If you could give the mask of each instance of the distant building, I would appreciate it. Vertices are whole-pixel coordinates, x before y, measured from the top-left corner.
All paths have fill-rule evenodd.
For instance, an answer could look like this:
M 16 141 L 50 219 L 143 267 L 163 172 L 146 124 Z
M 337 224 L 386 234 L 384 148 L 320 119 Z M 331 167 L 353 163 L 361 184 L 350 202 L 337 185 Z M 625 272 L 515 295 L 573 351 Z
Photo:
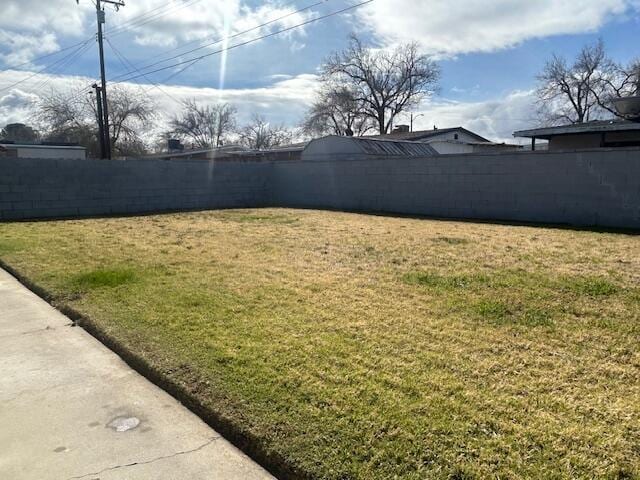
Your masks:
M 611 120 L 607 121 L 597 121 L 575 124 L 518 131 L 514 132 L 515 137 L 531 138 L 532 149 L 536 150 L 536 141 L 539 139 L 548 141 L 548 149 L 549 151 L 628 147 L 640 146 L 640 122 L 625 120 Z
M 0 132 L 0 142 L 5 141 L 11 141 L 17 143 L 35 143 L 38 139 L 38 132 L 31 127 L 22 123 L 12 123 L 6 125 Z
M 144 158 L 152 158 L 168 160 L 208 160 L 227 156 L 233 153 L 237 153 L 243 151 L 244 149 L 236 144 L 222 147 L 189 149 L 188 148 L 176 149 L 172 149 L 168 151 L 144 156 Z
M 152 158 L 168 160 L 210 160 L 214 159 L 219 160 L 299 160 L 303 149 L 306 146 L 306 142 L 280 146 L 262 150 L 254 150 L 248 149 L 239 145 L 230 144 L 213 148 L 191 149 L 187 149 L 181 144 L 171 141 L 169 144 L 169 151 L 145 156 L 144 158 Z
M 415 131 L 411 132 L 409 126 L 405 125 L 399 125 L 390 134 L 366 136 L 365 138 L 411 141 L 430 144 L 439 154 L 456 154 L 490 152 L 495 153 L 505 151 L 520 150 L 520 145 L 493 142 L 473 132 L 462 127 L 458 127 L 428 130 Z
M 0 141 L 0 157 L 25 158 L 50 158 L 61 159 L 65 158 L 70 159 L 86 159 L 86 148 L 76 144 L 54 143 L 45 142 L 37 143 L 17 143 L 9 141 Z

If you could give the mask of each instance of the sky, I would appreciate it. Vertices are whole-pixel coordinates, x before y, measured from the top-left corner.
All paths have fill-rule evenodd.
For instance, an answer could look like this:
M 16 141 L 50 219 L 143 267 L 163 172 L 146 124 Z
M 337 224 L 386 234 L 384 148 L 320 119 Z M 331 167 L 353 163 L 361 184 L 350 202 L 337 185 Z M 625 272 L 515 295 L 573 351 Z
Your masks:
M 584 45 L 602 39 L 612 59 L 625 63 L 640 56 L 640 0 L 377 0 L 326 18 L 322 17 L 358 4 L 363 0 L 125 0 L 126 5 L 117 11 L 110 5 L 106 6 L 105 47 L 107 78 L 110 84 L 121 82 L 152 99 L 161 122 L 180 110 L 182 100 L 193 99 L 203 103 L 229 102 L 236 106 L 241 124 L 256 112 L 271 122 L 294 126 L 299 124 L 318 87 L 318 68 L 329 54 L 346 46 L 349 34 L 355 33 L 372 48 L 390 48 L 408 42 L 417 42 L 422 53 L 432 56 L 441 64 L 442 76 L 439 91 L 414 111 L 414 129 L 463 126 L 495 141 L 513 141 L 512 131 L 536 126 L 533 90 L 536 86 L 536 76 L 553 53 L 572 58 Z M 70 90 L 80 92 L 99 77 L 96 36 L 96 14 L 93 0 L 3 0 L 0 21 L 0 125 L 13 122 L 30 122 L 34 104 L 45 91 Z M 191 58 L 212 54 L 192 64 Z M 408 114 L 395 122 L 408 124 Z

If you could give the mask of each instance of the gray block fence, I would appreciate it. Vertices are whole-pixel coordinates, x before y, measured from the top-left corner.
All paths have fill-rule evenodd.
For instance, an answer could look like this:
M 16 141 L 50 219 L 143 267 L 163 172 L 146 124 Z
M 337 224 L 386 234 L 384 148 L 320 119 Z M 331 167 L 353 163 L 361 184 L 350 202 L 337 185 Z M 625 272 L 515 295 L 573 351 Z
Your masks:
M 269 193 L 270 165 L 257 162 L 237 162 L 173 161 L 146 159 L 121 161 L 95 160 L 0 158 L 0 220 L 157 212 L 161 211 L 206 209 L 236 207 L 250 207 L 263 204 Z
M 572 225 L 640 229 L 640 148 L 566 152 L 524 152 L 492 154 L 445 155 L 420 158 L 385 157 L 351 158 L 347 156 L 306 161 L 171 161 L 150 159 L 121 161 L 87 160 L 22 159 L 0 158 L 0 220 L 132 213 L 236 207 L 303 207 L 382 212 L 441 217 L 567 224 Z

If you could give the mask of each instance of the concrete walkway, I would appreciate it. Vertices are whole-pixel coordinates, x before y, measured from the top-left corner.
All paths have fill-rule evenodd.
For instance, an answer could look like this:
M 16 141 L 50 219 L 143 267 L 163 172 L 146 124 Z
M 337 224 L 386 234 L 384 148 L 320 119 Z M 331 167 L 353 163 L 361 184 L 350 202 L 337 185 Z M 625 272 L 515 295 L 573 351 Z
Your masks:
M 191 479 L 272 479 L 269 474 L 221 437 L 169 395 L 132 370 L 117 356 L 79 327 L 71 327 L 71 321 L 24 287 L 0 268 L 0 478 L 13 480 L 42 479 L 128 479 Z

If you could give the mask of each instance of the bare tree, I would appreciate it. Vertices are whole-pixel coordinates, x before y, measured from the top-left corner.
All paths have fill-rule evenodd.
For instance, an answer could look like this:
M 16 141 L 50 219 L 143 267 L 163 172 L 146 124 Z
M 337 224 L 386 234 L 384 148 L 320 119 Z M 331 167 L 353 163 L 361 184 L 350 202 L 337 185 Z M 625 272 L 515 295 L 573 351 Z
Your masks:
M 154 121 L 154 105 L 148 96 L 137 93 L 133 90 L 118 86 L 111 86 L 108 98 L 109 109 L 109 130 L 114 151 L 121 155 L 134 155 L 140 153 L 141 147 L 144 143 L 141 139 L 141 132 L 148 131 Z M 97 109 L 94 100 L 90 103 L 97 119 Z
M 185 103 L 184 109 L 179 116 L 174 117 L 170 123 L 172 129 L 170 133 L 180 139 L 189 140 L 194 147 L 201 148 L 210 148 L 221 145 L 223 140 L 234 130 L 236 123 L 236 109 L 232 106 L 226 103 L 215 105 L 210 105 L 202 106 L 197 104 L 195 100 L 190 100 Z
M 537 95 L 539 99 L 539 112 L 544 122 L 549 124 L 568 123 L 582 123 L 600 117 L 598 98 L 603 94 L 603 85 L 600 79 L 604 71 L 608 71 L 613 67 L 606 55 L 603 42 L 599 41 L 595 44 L 585 46 L 571 65 L 564 57 L 554 55 L 552 59 L 547 62 L 542 72 L 538 77 L 539 85 L 537 91 Z
M 34 118 L 40 125 L 46 139 L 54 141 L 76 142 L 86 147 L 89 155 L 95 157 L 99 156 L 99 146 L 97 138 L 97 108 L 94 95 L 81 96 L 71 92 L 52 91 L 40 99 Z M 109 98 L 109 132 L 114 152 L 119 155 L 135 155 L 145 151 L 143 135 L 154 122 L 153 105 L 148 98 L 129 89 L 121 87 L 111 87 Z
M 361 114 L 375 121 L 380 134 L 388 133 L 395 117 L 402 112 L 417 105 L 427 96 L 432 94 L 437 88 L 440 76 L 440 70 L 437 64 L 427 56 L 419 53 L 417 43 L 411 43 L 399 46 L 390 51 L 365 48 L 362 43 L 356 36 L 352 34 L 347 48 L 341 52 L 336 52 L 327 59 L 322 69 L 322 80 L 337 85 L 342 85 L 353 93 L 355 101 L 361 104 Z
M 37 141 L 39 137 L 39 133 L 30 126 L 20 123 L 13 123 L 11 124 L 7 124 L 0 132 L 0 139 L 6 141 L 31 142 Z
M 307 113 L 302 125 L 303 133 L 313 137 L 331 134 L 338 135 L 353 135 L 360 136 L 375 128 L 375 122 L 369 117 L 363 114 L 362 102 L 358 101 L 353 91 L 344 86 L 329 85 L 326 81 L 317 94 L 317 98 Z
M 259 150 L 266 149 L 273 147 L 290 143 L 292 138 L 292 133 L 282 125 L 272 125 L 263 117 L 258 115 L 254 115 L 251 122 L 242 128 L 239 132 L 240 143 L 247 148 Z
M 607 112 L 616 116 L 620 116 L 614 106 L 612 101 L 617 98 L 634 95 L 640 95 L 640 59 L 636 59 L 625 66 L 619 64 L 612 61 L 608 60 L 605 65 L 600 71 L 597 79 L 596 88 L 591 91 L 599 106 Z

